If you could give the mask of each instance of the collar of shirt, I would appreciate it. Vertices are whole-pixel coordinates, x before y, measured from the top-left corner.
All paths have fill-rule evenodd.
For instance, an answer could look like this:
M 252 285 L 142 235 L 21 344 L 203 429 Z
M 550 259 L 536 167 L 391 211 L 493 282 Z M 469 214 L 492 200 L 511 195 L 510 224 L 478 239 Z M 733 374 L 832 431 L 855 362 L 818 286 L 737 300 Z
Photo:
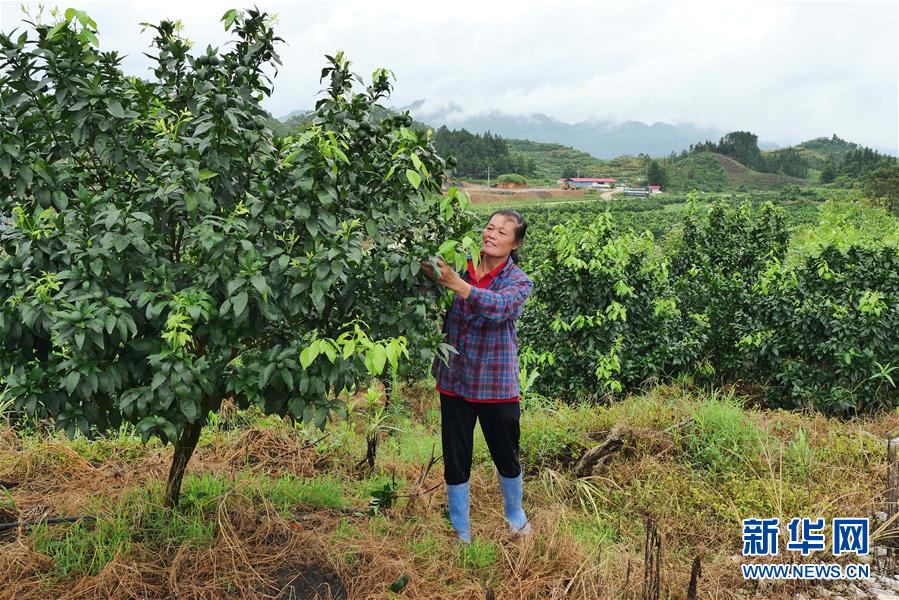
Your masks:
M 468 265 L 468 275 L 471 282 L 478 288 L 487 288 L 490 284 L 509 262 L 509 257 L 507 257 L 506 261 L 479 279 L 476 278 L 476 274 L 473 262 L 469 258 Z M 481 254 L 481 260 L 483 260 L 483 251 Z

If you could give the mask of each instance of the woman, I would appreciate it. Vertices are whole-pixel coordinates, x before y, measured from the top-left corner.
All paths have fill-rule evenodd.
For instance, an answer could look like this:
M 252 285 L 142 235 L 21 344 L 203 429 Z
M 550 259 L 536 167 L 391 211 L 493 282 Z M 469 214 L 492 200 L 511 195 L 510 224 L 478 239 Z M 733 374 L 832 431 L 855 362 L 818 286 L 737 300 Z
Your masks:
M 527 226 L 522 216 L 515 210 L 501 210 L 493 213 L 482 235 L 482 250 L 480 264 L 476 269 L 470 259 L 464 277 L 438 259 L 439 272 L 437 283 L 457 293 L 444 321 L 445 341 L 457 350 L 459 354 L 451 354 L 447 365 L 437 357 L 431 367 L 440 393 L 443 458 L 450 520 L 459 538 L 468 544 L 471 540 L 469 513 L 470 477 L 475 421 L 479 421 L 496 469 L 504 500 L 504 514 L 512 531 L 526 534 L 532 531 L 522 507 L 522 473 L 519 458 L 519 367 L 515 323 L 533 286 L 532 281 L 515 263 Z M 422 262 L 422 269 L 432 277 L 436 275 L 430 264 Z

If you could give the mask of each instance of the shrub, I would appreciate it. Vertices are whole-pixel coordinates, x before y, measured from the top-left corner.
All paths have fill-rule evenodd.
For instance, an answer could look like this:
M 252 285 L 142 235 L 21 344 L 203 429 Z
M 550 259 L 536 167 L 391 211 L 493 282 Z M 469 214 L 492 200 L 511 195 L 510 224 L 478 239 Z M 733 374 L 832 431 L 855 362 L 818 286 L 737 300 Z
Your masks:
M 527 184 L 527 180 L 524 176 L 516 174 L 501 174 L 497 179 L 497 183 L 501 185 L 504 184 L 513 184 L 517 185 L 526 186 Z

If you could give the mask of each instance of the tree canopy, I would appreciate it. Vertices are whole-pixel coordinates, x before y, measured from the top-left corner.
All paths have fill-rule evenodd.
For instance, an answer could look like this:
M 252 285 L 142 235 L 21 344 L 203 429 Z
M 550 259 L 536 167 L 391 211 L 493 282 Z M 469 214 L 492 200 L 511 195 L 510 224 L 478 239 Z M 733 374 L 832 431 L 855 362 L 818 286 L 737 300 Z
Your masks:
M 300 136 L 274 138 L 260 102 L 272 92 L 271 67 L 279 64 L 276 36 L 265 13 L 228 11 L 222 19 L 234 36 L 227 53 L 211 47 L 195 55 L 173 21 L 144 26 L 152 31 L 153 82 L 124 75 L 117 51 L 99 51 L 97 25 L 85 12 L 69 9 L 56 25 L 33 23 L 31 32 L 0 34 L 0 214 L 12 216 L 12 225 L 0 234 L 0 370 L 18 410 L 39 417 L 53 417 L 58 428 L 87 435 L 133 422 L 145 439 L 154 436 L 176 445 L 167 494 L 168 505 L 177 504 L 181 477 L 209 413 L 218 409 L 224 398 L 324 426 L 331 413 L 344 410 L 338 393 L 360 385 L 411 350 L 426 353 L 439 345 L 441 334 L 427 313 L 435 298 L 434 286 L 418 278 L 419 262 L 472 246 L 467 200 L 453 189 L 441 195 L 445 166 L 427 132 L 411 130 L 409 114 L 377 119 L 374 110 L 391 91 L 391 72 L 379 68 L 363 91 L 342 52 L 330 57 L 320 73 L 328 91 L 316 106 L 313 122 Z

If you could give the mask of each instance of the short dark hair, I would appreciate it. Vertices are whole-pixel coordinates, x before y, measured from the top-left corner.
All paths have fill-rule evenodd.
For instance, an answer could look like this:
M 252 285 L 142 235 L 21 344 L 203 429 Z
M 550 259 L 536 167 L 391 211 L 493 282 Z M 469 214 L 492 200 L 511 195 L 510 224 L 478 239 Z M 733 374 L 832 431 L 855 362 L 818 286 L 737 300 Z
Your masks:
M 488 223 L 494 216 L 499 215 L 503 216 L 516 220 L 515 235 L 515 241 L 521 244 L 524 239 L 527 227 L 527 223 L 522 215 L 518 211 L 511 209 L 502 209 L 493 212 L 488 219 Z M 518 249 L 511 251 L 511 258 L 515 263 L 519 263 L 519 258 Z

